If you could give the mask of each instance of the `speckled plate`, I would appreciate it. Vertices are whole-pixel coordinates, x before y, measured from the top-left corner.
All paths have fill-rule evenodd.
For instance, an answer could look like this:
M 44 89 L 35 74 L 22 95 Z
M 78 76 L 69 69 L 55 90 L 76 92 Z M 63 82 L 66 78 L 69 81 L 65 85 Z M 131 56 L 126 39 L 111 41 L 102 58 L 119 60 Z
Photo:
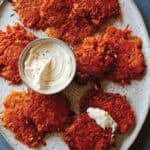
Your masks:
M 127 134 L 123 136 L 119 136 L 116 140 L 116 146 L 112 149 L 121 150 L 127 150 L 135 140 L 143 124 L 145 119 L 148 112 L 150 101 L 150 89 L 149 91 L 150 83 L 150 42 L 146 28 L 142 18 L 136 6 L 132 0 L 120 0 L 121 9 L 122 9 L 123 18 L 121 22 L 120 21 L 113 24 L 118 27 L 125 28 L 128 24 L 135 35 L 140 36 L 143 42 L 143 52 L 145 56 L 145 60 L 147 65 L 147 71 L 145 76 L 143 80 L 139 81 L 133 81 L 131 85 L 122 87 L 111 82 L 104 82 L 103 87 L 106 91 L 113 92 L 117 92 L 127 96 L 135 112 L 136 118 L 136 126 Z M 13 11 L 10 3 L 6 2 L 0 10 L 0 29 L 5 29 L 6 25 L 10 24 L 14 24 L 18 19 L 18 15 Z M 82 87 L 73 82 L 64 92 L 70 97 L 73 109 L 78 113 L 78 108 L 77 101 L 80 97 L 90 85 Z M 47 136 L 47 146 L 38 148 L 40 150 L 69 150 L 68 146 L 60 139 L 58 134 L 52 134 Z M 15 139 L 13 134 L 2 126 L 0 122 L 0 131 L 8 143 L 16 150 L 28 150 L 29 148 Z M 4 79 L 0 78 L 0 109 L 2 109 L 2 102 L 5 97 L 10 91 L 15 90 L 22 90 L 26 89 L 26 85 L 14 86 L 9 86 Z M 43 38 L 47 36 L 41 31 L 33 31 L 38 37 Z

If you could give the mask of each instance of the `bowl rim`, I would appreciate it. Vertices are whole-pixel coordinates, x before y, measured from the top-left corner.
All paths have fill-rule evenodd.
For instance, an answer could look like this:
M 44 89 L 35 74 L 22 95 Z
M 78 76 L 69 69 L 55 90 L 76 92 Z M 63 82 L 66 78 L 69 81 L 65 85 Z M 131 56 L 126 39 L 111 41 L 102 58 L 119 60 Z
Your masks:
M 24 84 L 29 88 L 38 93 L 46 95 L 49 95 L 58 93 L 62 91 L 67 87 L 68 87 L 74 78 L 76 73 L 76 60 L 74 55 L 73 52 L 72 48 L 66 43 L 63 41 L 62 40 L 51 37 L 47 38 L 44 38 L 36 39 L 27 44 L 23 50 L 20 55 L 18 64 L 19 74 Z M 65 84 L 61 85 L 63 86 L 55 89 L 57 90 L 49 91 L 47 89 L 47 92 L 43 90 L 39 90 L 35 88 L 30 84 L 28 83 L 30 83 L 26 77 L 24 71 L 24 61 L 31 48 L 35 46 L 41 42 L 41 43 L 45 41 L 54 42 L 58 44 L 62 47 L 66 49 L 67 51 L 68 49 L 68 53 L 66 53 L 70 56 L 72 64 L 72 71 L 70 77 L 65 82 Z

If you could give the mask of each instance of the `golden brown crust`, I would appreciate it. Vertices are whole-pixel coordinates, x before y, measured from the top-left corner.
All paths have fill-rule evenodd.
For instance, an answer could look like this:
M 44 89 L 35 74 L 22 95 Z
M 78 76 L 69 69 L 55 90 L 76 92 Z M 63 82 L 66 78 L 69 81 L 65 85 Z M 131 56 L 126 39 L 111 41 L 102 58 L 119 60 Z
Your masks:
M 0 76 L 5 78 L 6 79 L 10 81 L 10 83 L 17 84 L 21 81 L 21 79 L 19 75 L 18 66 L 18 60 L 21 53 L 24 48 L 27 44 L 35 39 L 35 36 L 32 34 L 27 32 L 21 25 L 17 24 L 16 25 L 12 27 L 8 26 L 6 30 L 6 32 L 0 31 L 0 68 Z
M 7 97 L 4 103 L 4 110 L 2 114 L 2 117 L 3 125 L 15 133 L 15 137 L 19 140 L 26 144 L 30 147 L 36 147 L 42 144 L 45 144 L 44 140 L 45 134 L 45 133 L 50 132 L 54 132 L 62 130 L 69 121 L 70 119 L 70 105 L 68 100 L 65 95 L 61 94 L 52 95 L 50 96 L 45 96 L 34 92 L 30 90 L 26 92 L 13 92 L 7 96 Z
M 120 94 L 116 94 L 104 92 L 102 89 L 92 89 L 88 91 L 87 92 L 81 99 L 80 102 L 80 107 L 82 112 L 86 110 L 89 107 L 94 107 L 102 109 L 108 112 L 109 112 L 112 117 L 117 123 L 117 132 L 120 133 L 126 133 L 129 129 L 130 128 L 135 124 L 135 118 L 134 113 L 132 109 L 125 96 L 121 96 Z
M 75 116 L 73 123 L 67 128 L 66 128 L 62 136 L 64 140 L 68 143 L 70 150 L 108 150 L 113 143 L 114 141 L 114 139 L 110 130 L 105 130 L 98 126 L 94 120 L 89 117 L 87 113 L 83 113 Z

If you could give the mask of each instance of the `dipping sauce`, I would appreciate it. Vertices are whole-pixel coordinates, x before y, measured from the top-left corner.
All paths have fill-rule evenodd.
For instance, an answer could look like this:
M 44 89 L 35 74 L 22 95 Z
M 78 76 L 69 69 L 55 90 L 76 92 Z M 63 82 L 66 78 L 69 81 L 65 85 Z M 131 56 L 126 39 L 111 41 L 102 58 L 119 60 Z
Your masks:
M 23 62 L 23 65 L 24 75 L 27 81 L 26 81 L 29 86 L 33 89 L 40 92 L 41 93 L 49 94 L 58 92 L 62 89 L 63 89 L 70 83 L 74 76 L 75 72 L 75 62 L 74 57 L 71 50 L 63 43 L 59 43 L 60 41 L 55 42 L 55 40 L 50 41 L 49 39 L 41 41 L 37 39 L 38 43 L 34 45 L 29 49 Z
M 112 133 L 114 133 L 116 129 L 117 125 L 117 124 L 107 111 L 102 110 L 102 109 L 90 107 L 90 108 L 87 109 L 87 112 L 90 118 L 94 119 L 99 126 L 104 129 L 109 128 L 113 129 L 112 130 Z

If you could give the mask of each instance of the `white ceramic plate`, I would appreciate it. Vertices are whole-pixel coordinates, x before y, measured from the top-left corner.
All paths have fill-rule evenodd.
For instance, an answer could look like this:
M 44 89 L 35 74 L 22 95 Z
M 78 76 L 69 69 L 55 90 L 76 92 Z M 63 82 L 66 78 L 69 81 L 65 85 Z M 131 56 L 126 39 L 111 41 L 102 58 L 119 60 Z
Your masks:
M 149 91 L 150 83 L 150 43 L 147 31 L 146 30 L 145 25 L 141 16 L 137 8 L 132 0 L 120 0 L 121 10 L 122 8 L 123 19 L 121 23 L 119 22 L 115 23 L 115 26 L 125 28 L 128 24 L 132 30 L 134 34 L 141 37 L 143 42 L 143 52 L 145 56 L 145 60 L 147 65 L 147 73 L 142 81 L 133 81 L 131 85 L 123 87 L 110 82 L 106 82 L 102 85 L 104 89 L 110 92 L 117 92 L 127 96 L 135 112 L 137 124 L 132 131 L 124 136 L 118 137 L 116 141 L 117 145 L 114 149 L 119 150 L 119 149 L 123 150 L 127 150 L 135 140 L 143 124 L 145 119 L 148 112 L 150 100 L 150 89 Z M 18 21 L 18 17 L 16 13 L 12 10 L 12 6 L 7 2 L 0 10 L 0 29 L 5 29 L 6 25 L 13 24 Z M 72 83 L 64 92 L 72 99 L 73 109 L 78 112 L 77 100 L 84 92 L 89 86 L 81 87 L 75 83 Z M 48 136 L 46 141 L 48 146 L 39 148 L 41 150 L 68 150 L 67 145 L 61 140 L 57 134 L 53 134 Z M 7 130 L 0 124 L 0 130 L 2 134 L 11 146 L 16 150 L 28 150 L 29 148 L 21 143 L 15 139 L 13 134 Z M 5 80 L 0 78 L 0 107 L 2 110 L 2 101 L 9 92 L 13 90 L 22 90 L 26 89 L 26 85 L 16 86 L 9 86 Z M 38 37 L 46 37 L 45 33 L 38 31 L 39 32 L 33 31 Z

